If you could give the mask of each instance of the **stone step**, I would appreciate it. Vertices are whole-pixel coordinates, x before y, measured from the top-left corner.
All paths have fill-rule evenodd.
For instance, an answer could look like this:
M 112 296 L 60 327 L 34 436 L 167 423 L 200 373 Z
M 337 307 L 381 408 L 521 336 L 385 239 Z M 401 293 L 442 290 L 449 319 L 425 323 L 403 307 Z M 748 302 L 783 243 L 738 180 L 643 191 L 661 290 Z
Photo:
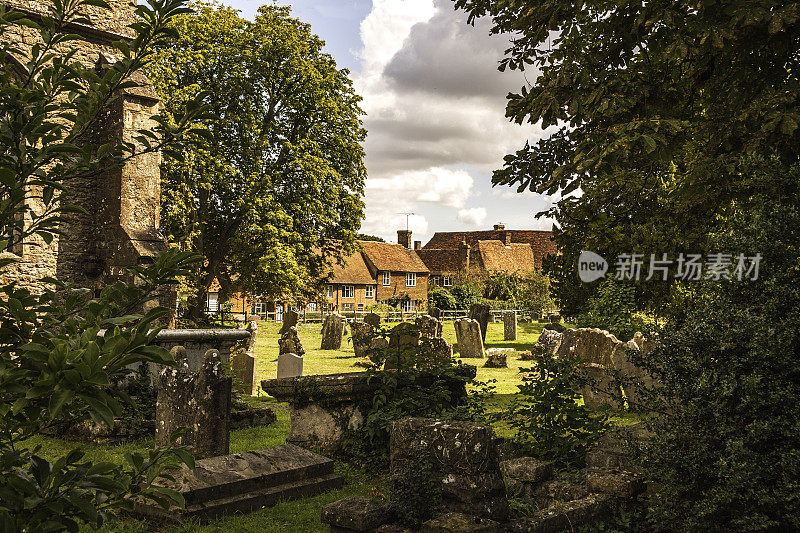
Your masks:
M 172 521 L 191 516 L 207 518 L 230 512 L 246 512 L 266 506 L 271 506 L 281 500 L 308 496 L 341 486 L 342 478 L 334 473 L 334 461 L 297 446 L 288 444 L 271 448 L 198 460 L 194 471 L 185 467 L 173 474 L 175 481 L 165 481 L 159 485 L 180 492 L 186 501 L 186 509 L 173 508 L 166 511 L 154 504 L 137 504 L 136 512 L 142 515 Z

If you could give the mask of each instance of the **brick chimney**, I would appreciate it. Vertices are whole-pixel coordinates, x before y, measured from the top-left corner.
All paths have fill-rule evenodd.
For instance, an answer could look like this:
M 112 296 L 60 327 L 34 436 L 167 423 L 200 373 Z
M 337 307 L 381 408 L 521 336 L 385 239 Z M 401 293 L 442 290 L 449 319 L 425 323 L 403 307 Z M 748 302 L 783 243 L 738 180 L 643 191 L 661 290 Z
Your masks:
M 495 224 L 492 228 L 496 231 L 503 231 L 504 229 L 504 224 L 500 223 L 501 224 Z
M 410 248 L 410 239 L 412 232 L 409 230 L 397 230 L 398 239 L 398 243 L 406 248 Z
M 510 233 L 505 231 L 505 227 L 503 223 L 493 225 L 493 230 L 499 233 L 498 238 L 505 246 L 509 246 L 511 243 L 511 237 Z
M 421 249 L 421 241 L 414 241 L 414 250 L 418 250 Z
M 463 240 L 459 246 L 458 253 L 458 265 L 461 270 L 469 270 L 469 260 L 470 246 Z

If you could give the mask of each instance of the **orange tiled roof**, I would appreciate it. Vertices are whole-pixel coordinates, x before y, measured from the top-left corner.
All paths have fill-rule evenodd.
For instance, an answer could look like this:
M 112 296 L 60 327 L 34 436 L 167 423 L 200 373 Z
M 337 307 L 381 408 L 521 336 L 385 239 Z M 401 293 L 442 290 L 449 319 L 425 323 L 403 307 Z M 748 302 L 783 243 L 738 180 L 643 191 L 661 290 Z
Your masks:
M 378 271 L 406 272 L 429 273 L 428 269 L 414 250 L 408 249 L 401 245 L 375 241 L 359 241 L 368 260 Z
M 415 251 L 425 265 L 432 273 L 455 272 L 459 270 L 459 259 L 457 250 L 435 249 L 429 249 L 423 248 Z
M 333 276 L 329 283 L 361 285 L 376 285 L 376 281 L 373 278 L 367 266 L 361 253 L 357 251 L 345 259 L 344 266 L 336 264 L 332 265 Z
M 508 238 L 509 244 L 524 244 L 529 245 L 533 252 L 536 266 L 541 267 L 542 260 L 545 256 L 557 253 L 557 249 L 552 239 L 552 232 L 544 230 L 521 230 L 500 229 L 494 230 L 453 232 L 436 232 L 421 251 L 432 249 L 457 251 L 461 242 L 466 242 L 473 251 L 471 258 L 480 241 L 497 241 L 504 242 L 504 238 Z
M 483 268 L 489 271 L 522 272 L 528 272 L 536 269 L 536 259 L 532 248 L 529 244 L 517 243 L 513 243 L 507 246 L 500 241 L 488 240 L 477 242 L 477 249 Z

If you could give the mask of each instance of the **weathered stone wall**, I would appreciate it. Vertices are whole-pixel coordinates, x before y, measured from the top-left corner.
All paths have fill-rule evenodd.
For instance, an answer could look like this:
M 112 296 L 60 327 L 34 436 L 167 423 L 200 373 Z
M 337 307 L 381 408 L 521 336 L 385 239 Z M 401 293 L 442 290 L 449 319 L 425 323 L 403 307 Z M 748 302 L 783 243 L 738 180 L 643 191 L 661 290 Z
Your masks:
M 37 238 L 15 250 L 21 260 L 7 269 L 1 282 L 17 281 L 19 285 L 37 291 L 42 288 L 38 280 L 44 276 L 73 281 L 82 286 L 99 287 L 121 279 L 123 267 L 147 262 L 156 253 L 166 248 L 159 231 L 160 189 L 160 153 L 151 153 L 134 157 L 120 169 L 109 170 L 97 176 L 76 179 L 69 183 L 65 201 L 85 209 L 87 213 L 74 215 L 62 228 L 64 236 L 47 245 Z M 135 3 L 122 0 L 111 0 L 112 11 L 89 6 L 85 8 L 92 26 L 74 25 L 69 29 L 83 38 L 57 46 L 56 51 L 77 50 L 74 59 L 95 70 L 116 60 L 118 52 L 111 46 L 111 42 L 133 35 L 127 26 L 134 20 Z M 154 128 L 156 124 L 151 117 L 159 112 L 159 101 L 150 83 L 140 72 L 133 78 L 142 86 L 125 89 L 118 99 L 106 109 L 93 128 L 81 141 L 92 144 L 101 144 L 121 138 L 131 143 L 138 130 Z M 22 26 L 11 26 L 0 38 L 12 42 L 25 53 L 41 40 L 38 31 Z M 4 4 L 29 13 L 32 18 L 47 12 L 49 3 L 29 0 L 0 0 Z M 161 303 L 170 304 L 174 299 L 174 291 L 168 289 L 161 297 Z M 31 198 L 31 208 L 38 213 L 42 211 L 41 203 Z

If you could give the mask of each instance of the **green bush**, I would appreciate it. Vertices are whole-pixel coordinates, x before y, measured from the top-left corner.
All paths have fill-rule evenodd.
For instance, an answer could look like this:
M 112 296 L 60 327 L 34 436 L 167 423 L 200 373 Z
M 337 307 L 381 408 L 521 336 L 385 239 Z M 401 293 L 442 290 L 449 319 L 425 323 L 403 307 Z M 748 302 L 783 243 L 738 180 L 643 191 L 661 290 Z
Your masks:
M 727 231 L 716 237 L 718 251 L 762 255 L 758 280 L 707 282 L 696 287 L 692 298 L 685 298 L 683 311 L 672 318 L 660 349 L 640 361 L 659 377 L 662 385 L 652 397 L 654 438 L 643 451 L 642 464 L 660 491 L 650 499 L 653 520 L 678 531 L 796 531 L 800 529 L 800 322 L 800 169 L 783 170 L 776 164 L 753 163 L 750 185 L 755 192 L 727 222 Z
M 474 285 L 470 284 L 454 286 L 450 291 L 456 302 L 457 309 L 469 309 L 474 303 L 480 303 L 482 297 L 482 293 L 480 289 Z
M 429 307 L 436 307 L 443 310 L 452 310 L 457 309 L 457 301 L 450 291 L 442 287 L 434 286 L 428 290 L 428 303 Z
M 637 331 L 647 332 L 649 329 L 646 322 L 636 310 L 635 299 L 636 291 L 632 284 L 618 282 L 611 278 L 607 278 L 600 283 L 595 295 L 588 300 L 586 312 L 575 318 L 576 327 L 585 327 L 598 328 L 609 331 L 619 339 L 625 341 L 630 340 Z
M 509 409 L 502 417 L 515 431 L 515 441 L 534 457 L 553 462 L 557 468 L 568 469 L 584 466 L 586 451 L 608 427 L 608 414 L 593 411 L 577 403 L 581 396 L 579 389 L 582 384 L 590 382 L 580 371 L 577 361 L 558 358 L 545 352 L 537 358 L 535 367 L 520 370 L 529 374 L 519 389 L 519 393 Z

